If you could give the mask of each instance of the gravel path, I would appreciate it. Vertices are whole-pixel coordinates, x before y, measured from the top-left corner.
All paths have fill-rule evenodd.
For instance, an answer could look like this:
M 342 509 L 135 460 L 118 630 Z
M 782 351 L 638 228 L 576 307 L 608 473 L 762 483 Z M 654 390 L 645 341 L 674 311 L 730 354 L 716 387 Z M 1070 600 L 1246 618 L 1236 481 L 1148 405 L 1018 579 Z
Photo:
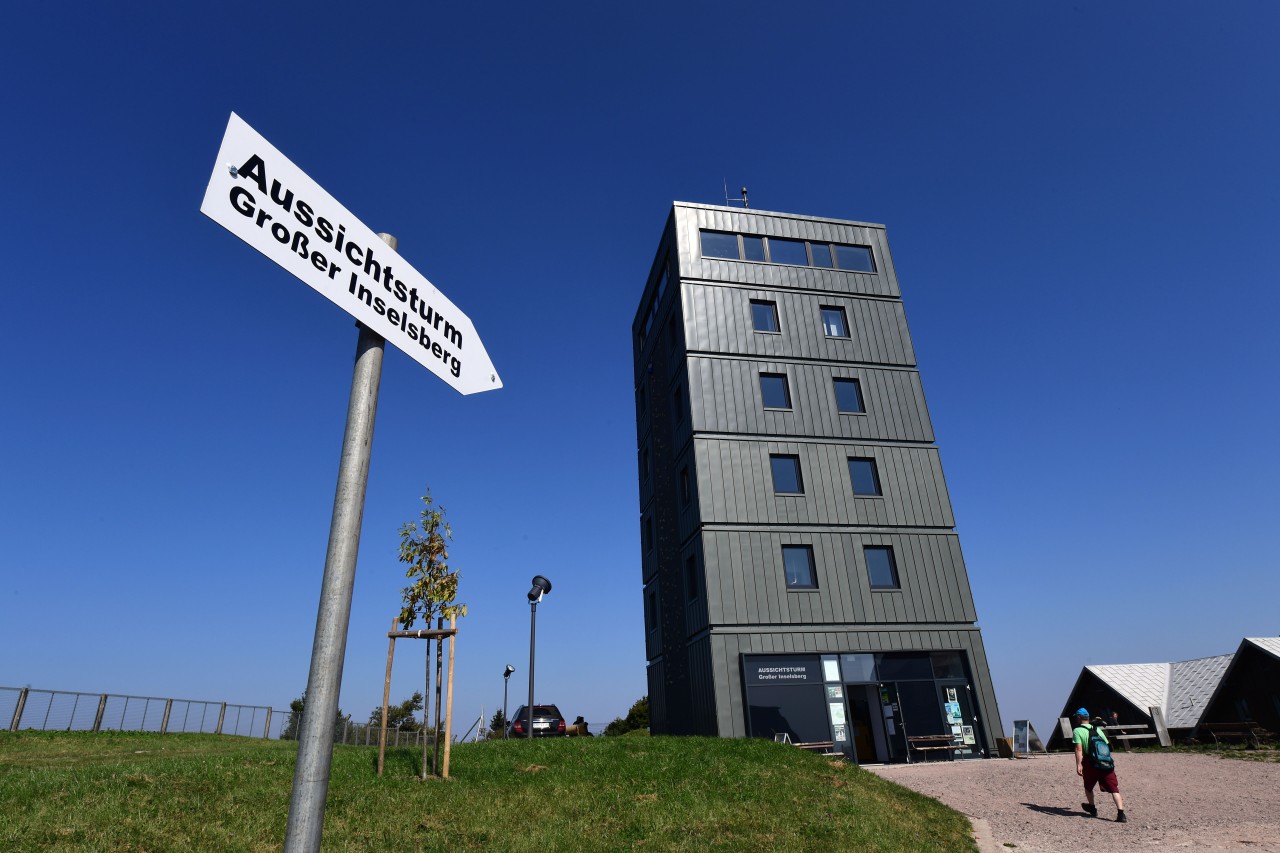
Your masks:
M 1074 770 L 1074 755 L 1062 753 L 1017 760 L 997 759 L 867 767 L 880 776 L 937 799 L 990 827 L 995 850 L 1042 851 L 1054 853 L 1123 853 L 1148 849 L 1280 851 L 1280 764 L 1223 759 L 1207 754 L 1167 753 L 1117 754 L 1117 773 L 1129 823 L 1114 823 L 1115 809 L 1109 794 L 1096 793 L 1100 819 L 1090 818 L 1082 812 L 1083 787 Z

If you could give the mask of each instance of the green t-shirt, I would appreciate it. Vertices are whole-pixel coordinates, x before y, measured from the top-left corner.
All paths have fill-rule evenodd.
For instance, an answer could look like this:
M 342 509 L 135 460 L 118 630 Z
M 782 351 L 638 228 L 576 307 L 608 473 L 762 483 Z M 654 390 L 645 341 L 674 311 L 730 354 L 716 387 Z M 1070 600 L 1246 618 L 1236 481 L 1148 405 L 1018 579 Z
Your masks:
M 1093 726 L 1086 723 L 1076 727 L 1073 731 L 1073 743 L 1082 747 L 1085 753 L 1088 754 L 1088 743 Z M 1099 730 L 1099 733 L 1104 742 L 1109 744 L 1109 740 L 1104 730 Z

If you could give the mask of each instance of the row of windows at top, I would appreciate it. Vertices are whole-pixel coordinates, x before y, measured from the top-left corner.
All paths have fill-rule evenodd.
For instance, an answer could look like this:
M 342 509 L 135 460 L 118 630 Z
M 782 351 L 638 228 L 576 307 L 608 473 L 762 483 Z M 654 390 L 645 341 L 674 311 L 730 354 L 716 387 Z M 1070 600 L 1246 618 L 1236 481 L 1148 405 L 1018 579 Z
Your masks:
M 818 576 L 813 547 L 809 545 L 781 545 L 781 566 L 787 591 L 810 591 L 819 589 Z M 870 590 L 901 590 L 901 584 L 892 546 L 879 546 L 865 545 L 862 549 Z M 701 590 L 697 560 L 693 555 L 686 559 L 684 569 L 685 596 L 687 603 L 698 600 Z M 657 628 L 657 601 L 656 590 L 650 590 L 646 596 L 645 620 L 647 629 L 651 631 Z
M 871 247 L 825 242 L 705 230 L 700 230 L 701 252 L 703 257 L 730 259 L 871 273 L 877 272 Z

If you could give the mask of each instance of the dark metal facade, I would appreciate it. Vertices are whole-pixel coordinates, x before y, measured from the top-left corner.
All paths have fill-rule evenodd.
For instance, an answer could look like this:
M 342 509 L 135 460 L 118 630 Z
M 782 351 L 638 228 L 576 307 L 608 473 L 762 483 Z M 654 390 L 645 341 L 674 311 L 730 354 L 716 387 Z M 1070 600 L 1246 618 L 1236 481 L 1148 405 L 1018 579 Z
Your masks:
M 741 656 L 806 652 L 834 655 L 866 652 L 951 651 L 963 653 L 982 730 L 980 746 L 992 755 L 1002 729 L 960 545 L 884 228 L 879 225 L 676 202 L 667 223 L 633 327 L 646 641 L 652 726 L 654 733 L 748 735 Z M 700 234 L 702 230 L 869 247 L 875 273 L 702 256 Z M 816 589 L 788 587 L 780 551 L 788 544 L 812 547 Z M 863 555 L 867 546 L 891 547 L 898 574 L 898 589 L 873 589 Z M 769 456 L 796 456 L 803 476 L 803 494 L 775 494 Z M 854 496 L 847 461 L 852 458 L 875 460 L 881 495 Z M 832 386 L 835 379 L 857 379 L 865 406 L 862 413 L 840 413 Z M 762 398 L 761 373 L 786 377 L 790 408 L 768 408 Z M 775 304 L 779 331 L 763 334 L 753 327 L 752 301 Z M 848 324 L 846 337 L 825 334 L 821 310 L 839 308 Z

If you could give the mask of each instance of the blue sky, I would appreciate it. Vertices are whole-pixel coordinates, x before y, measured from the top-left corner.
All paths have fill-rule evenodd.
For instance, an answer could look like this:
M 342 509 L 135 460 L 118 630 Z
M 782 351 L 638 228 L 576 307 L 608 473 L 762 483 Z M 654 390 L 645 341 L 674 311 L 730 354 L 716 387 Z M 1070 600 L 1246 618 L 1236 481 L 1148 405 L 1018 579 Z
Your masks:
M 380 702 L 388 626 L 400 603 L 396 532 L 427 485 L 449 512 L 468 615 L 459 642 L 455 714 L 470 719 L 502 702 L 502 666 L 513 663 L 512 710 L 527 690 L 529 577 L 541 572 L 556 585 L 539 610 L 538 698 L 603 725 L 645 692 L 630 325 L 671 201 L 723 203 L 724 187 L 749 186 L 754 208 L 886 223 L 1005 722 L 1027 717 L 1046 734 L 1082 664 L 1178 660 L 1233 651 L 1241 637 L 1278 634 L 1276 390 L 1280 201 L 1278 7 L 1272 3 L 703 3 L 497 4 L 426 10 L 423 4 L 130 4 L 125 14 L 92 3 L 27 5 L 8 11 L 2 41 L 4 306 L 0 504 L 0 684 L 287 705 L 305 687 L 356 336 L 350 317 L 197 212 L 229 114 L 234 110 L 370 227 L 398 235 L 401 253 L 472 319 L 507 387 L 463 398 L 396 350 L 385 358 L 341 706 L 361 718 Z M 392 693 L 399 699 L 417 687 L 422 651 L 401 646 Z M 1112 595 L 1105 609 L 1082 602 L 1091 586 Z

